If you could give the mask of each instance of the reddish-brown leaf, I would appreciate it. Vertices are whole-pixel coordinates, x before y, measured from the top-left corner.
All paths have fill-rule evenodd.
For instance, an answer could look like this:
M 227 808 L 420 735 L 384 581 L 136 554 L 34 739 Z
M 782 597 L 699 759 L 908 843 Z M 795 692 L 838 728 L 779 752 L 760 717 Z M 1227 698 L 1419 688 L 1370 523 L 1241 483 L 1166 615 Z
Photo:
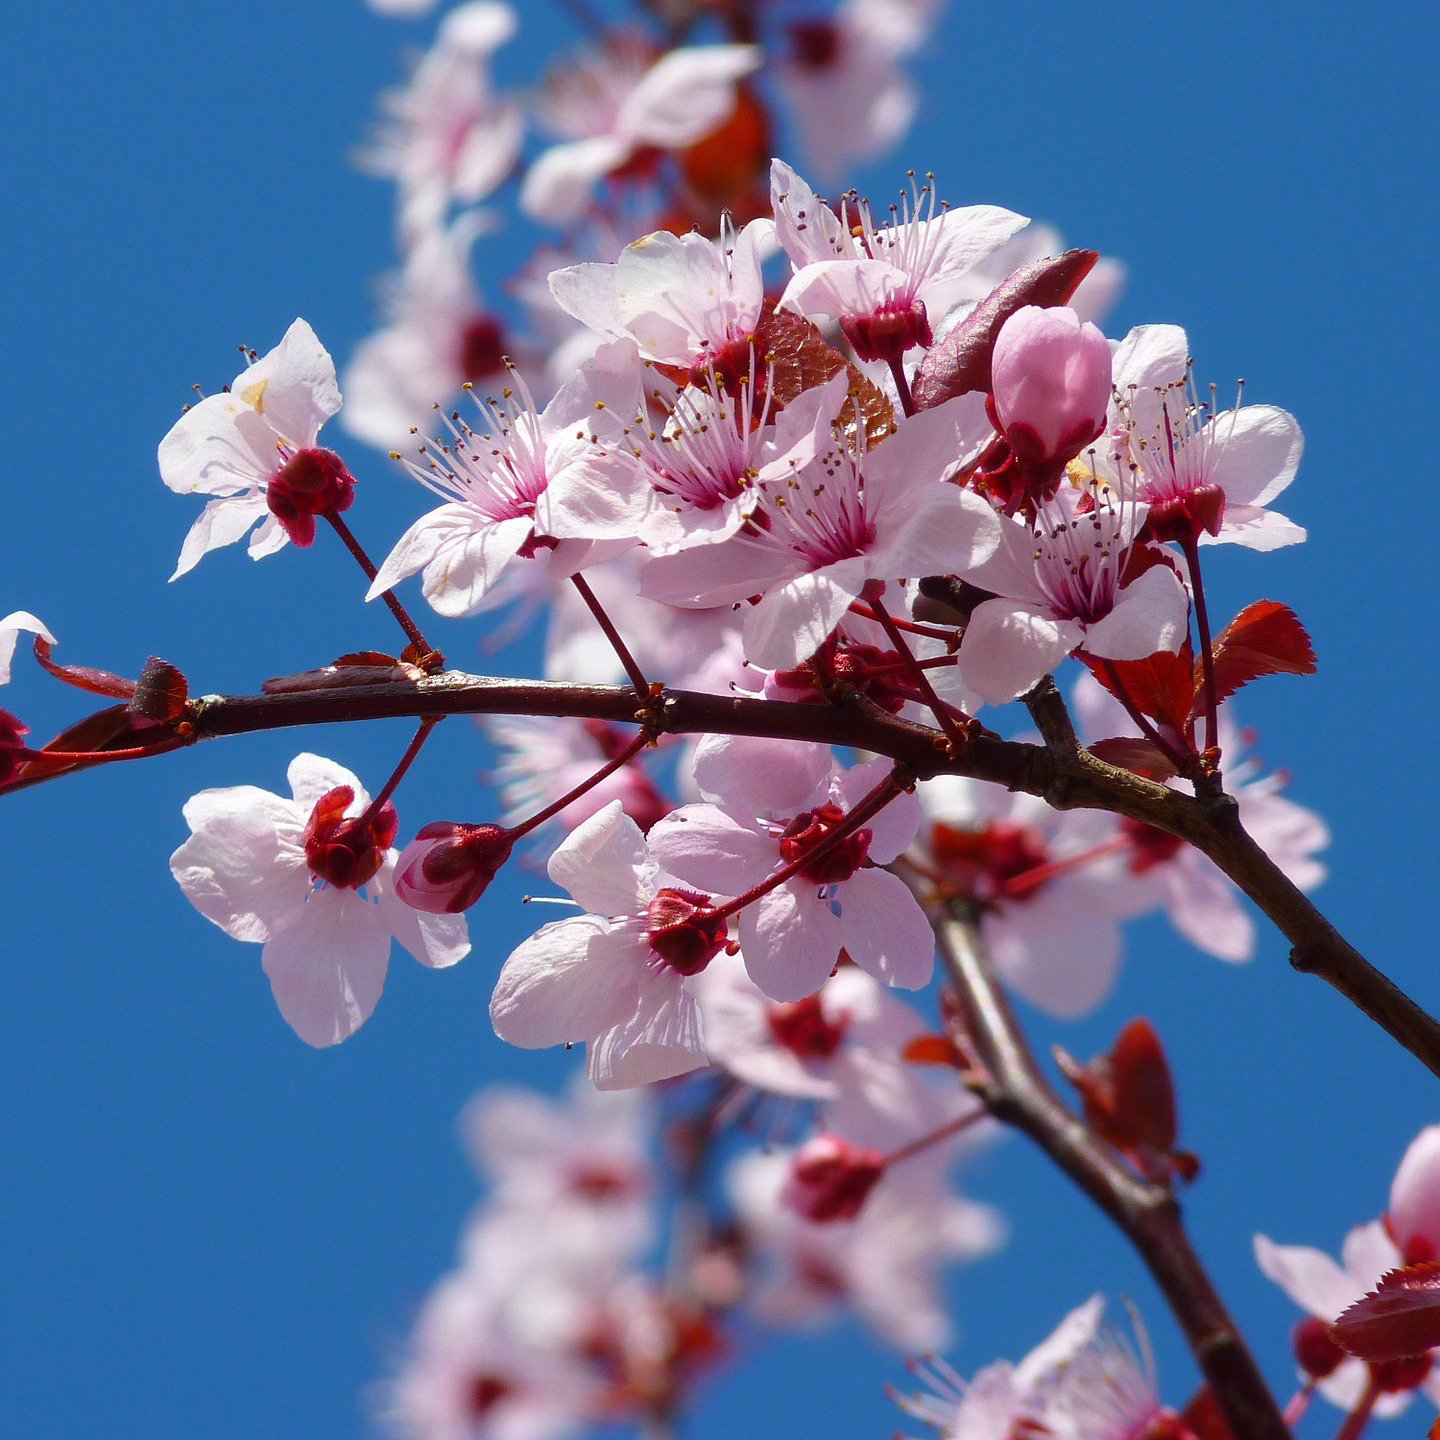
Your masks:
M 1000 329 L 1010 316 L 1027 305 L 1050 307 L 1067 304 L 1082 281 L 1098 261 L 1098 251 L 1072 250 L 1057 257 L 1038 260 L 1013 273 L 975 307 L 971 314 L 925 354 L 913 382 L 912 393 L 917 409 L 928 409 L 960 394 L 989 391 L 991 356 Z
M 111 698 L 130 699 L 134 694 L 135 682 L 107 671 L 90 667 L 62 665 L 51 660 L 52 647 L 44 637 L 37 635 L 34 640 L 34 652 L 37 660 L 48 673 L 74 688 Z
M 1166 1154 L 1175 1148 L 1178 1130 L 1176 1103 L 1172 1077 L 1159 1037 L 1148 1021 L 1142 1017 L 1130 1022 L 1122 1031 L 1109 1055 L 1110 1076 L 1115 1100 L 1117 1120 L 1134 1147 L 1147 1147 Z
M 1115 737 L 1100 740 L 1089 746 L 1090 752 L 1110 764 L 1152 780 L 1163 781 L 1178 774 L 1174 762 L 1151 741 L 1142 737 Z
M 1440 1262 L 1426 1261 L 1387 1273 L 1374 1290 L 1346 1309 L 1329 1329 L 1334 1341 L 1351 1354 L 1374 1364 L 1423 1354 L 1440 1344 Z
M 133 696 L 128 707 L 132 715 L 139 719 L 158 723 L 177 720 L 185 713 L 188 702 L 188 683 L 185 676 L 175 665 L 151 655 L 147 660 L 136 683 Z
M 1243 609 L 1215 640 L 1214 651 L 1217 699 L 1222 701 L 1256 678 L 1279 673 L 1302 675 L 1315 673 L 1316 658 L 1309 635 L 1292 610 L 1279 602 L 1260 600 Z M 1198 666 L 1194 680 L 1197 706 L 1203 702 L 1203 682 Z
M 901 1050 L 902 1059 L 908 1063 L 944 1066 L 957 1069 L 965 1069 L 967 1063 L 964 1055 L 951 1037 L 937 1033 L 927 1033 L 915 1037 Z
M 1079 656 L 1103 687 L 1118 698 L 1127 699 L 1144 714 L 1181 734 L 1187 734 L 1194 696 L 1194 661 L 1188 640 L 1178 655 L 1161 652 L 1139 661 L 1108 661 L 1089 656 L 1082 652 Z
M 43 748 L 67 753 L 96 751 L 111 748 L 123 748 L 138 742 L 137 729 L 147 728 L 147 722 L 137 720 L 130 712 L 127 705 L 120 704 L 108 707 L 85 717 L 60 733 Z M 20 779 L 30 779 L 57 774 L 76 767 L 77 762 L 66 760 L 43 760 L 35 757 L 22 765 L 19 772 Z

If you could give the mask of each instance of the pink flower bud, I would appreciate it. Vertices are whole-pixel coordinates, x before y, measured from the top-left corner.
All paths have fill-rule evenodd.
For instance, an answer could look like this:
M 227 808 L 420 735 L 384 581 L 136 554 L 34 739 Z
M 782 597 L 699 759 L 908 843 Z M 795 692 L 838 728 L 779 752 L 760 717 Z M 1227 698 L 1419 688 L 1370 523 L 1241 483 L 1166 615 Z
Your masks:
M 24 737 L 29 733 L 28 728 L 11 712 L 0 709 L 0 785 L 8 784 L 17 774 L 22 763 L 20 752 L 24 750 Z
M 1423 1129 L 1406 1151 L 1392 1183 L 1387 1221 L 1391 1234 L 1407 1263 L 1440 1259 L 1440 1124 Z
M 1018 456 L 1034 465 L 1062 466 L 1102 433 L 1112 392 L 1112 367 L 1110 347 L 1101 331 L 1067 307 L 1024 306 L 1002 325 L 992 355 L 992 396 L 995 421 Z
M 887 1160 L 880 1152 L 854 1144 L 840 1136 L 826 1133 L 814 1138 L 801 1147 L 794 1157 L 790 1175 L 782 1193 L 782 1202 L 807 1219 L 819 1223 L 853 1219 L 884 1172 Z
M 315 516 L 347 510 L 353 502 L 355 482 L 341 458 L 332 451 L 315 447 L 308 447 L 293 454 L 277 474 L 270 478 L 266 491 L 268 508 L 280 523 L 293 543 L 302 548 L 314 543 Z
M 468 825 L 451 822 L 435 822 L 422 828 L 402 853 L 396 867 L 396 893 L 402 901 L 413 908 L 430 913 L 459 913 L 476 903 L 509 857 L 513 846 L 513 832 L 491 824 Z
M 347 818 L 345 812 L 355 800 L 355 792 L 350 786 L 339 786 L 324 794 L 317 803 L 306 826 L 303 839 L 307 864 L 317 878 L 341 889 L 360 889 L 378 872 L 395 837 L 398 821 L 394 807 L 387 803 L 372 817 L 362 816 Z

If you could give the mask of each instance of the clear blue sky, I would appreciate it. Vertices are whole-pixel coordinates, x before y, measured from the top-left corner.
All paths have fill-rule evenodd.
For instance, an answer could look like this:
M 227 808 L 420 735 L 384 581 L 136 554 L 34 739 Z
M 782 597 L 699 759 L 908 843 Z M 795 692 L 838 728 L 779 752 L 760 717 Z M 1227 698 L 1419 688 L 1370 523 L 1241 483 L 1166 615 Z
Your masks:
M 476 1085 L 499 1076 L 556 1084 L 563 1064 L 501 1047 L 483 1013 L 497 964 L 526 927 L 515 879 L 486 899 L 473 958 L 435 975 L 398 958 L 374 1020 L 340 1050 L 310 1052 L 278 1020 L 253 948 L 233 944 L 197 917 L 168 876 L 185 797 L 208 784 L 281 785 L 286 759 L 305 744 L 375 777 L 405 743 L 399 726 L 220 743 L 141 768 L 119 767 L 5 800 L 0 963 L 0 1434 L 66 1440 L 100 1434 L 214 1440 L 336 1440 L 365 1434 L 364 1395 L 431 1280 L 446 1266 L 474 1188 L 454 1141 L 453 1116 Z M 921 68 L 929 86 L 922 120 L 891 168 L 934 169 L 950 199 L 1003 202 L 1127 261 L 1132 275 L 1116 325 L 1162 319 L 1186 325 L 1203 374 L 1295 411 L 1307 432 L 1307 457 L 1284 509 L 1311 530 L 1309 545 L 1266 558 L 1232 550 L 1216 568 L 1221 608 L 1264 595 L 1293 603 L 1314 634 L 1321 673 L 1248 691 L 1243 716 L 1337 833 L 1323 904 L 1352 938 L 1432 1009 L 1440 1006 L 1436 951 L 1435 566 L 1436 84 L 1440 15 L 1423 6 L 1034 5 L 957 5 Z M 62 658 L 131 671 L 152 651 L 183 665 L 197 691 L 253 689 L 261 679 L 392 637 L 330 547 L 252 565 L 236 550 L 165 586 L 193 507 L 159 486 L 153 449 L 195 383 L 229 379 L 241 341 L 264 348 L 300 313 L 343 356 L 371 324 L 369 279 L 390 261 L 388 191 L 344 164 L 412 31 L 347 0 L 96 4 L 12 6 L 0 102 L 7 150 L 0 350 L 9 441 L 0 452 L 0 610 L 35 609 L 62 639 Z M 1290 975 L 1278 937 L 1238 972 L 1194 954 L 1158 923 L 1136 929 L 1120 996 L 1064 1042 L 1091 1054 L 1133 1013 L 1149 1013 L 1168 1040 L 1180 1080 L 1187 1141 L 1208 1163 L 1188 1206 L 1197 1238 L 1277 1383 L 1287 1386 L 1290 1307 L 1252 1268 L 1250 1232 L 1329 1246 L 1378 1210 L 1402 1145 L 1440 1112 L 1438 1085 L 1315 980 Z M 1016 1233 L 1007 1253 L 957 1277 L 961 1369 L 1026 1348 L 1094 1287 L 1135 1295 L 1151 1325 L 1172 1398 L 1188 1393 L 1193 1371 L 1146 1279 L 1105 1226 L 1015 1138 L 989 1156 L 972 1188 L 1010 1210 Z M 847 1330 L 830 1341 L 789 1340 L 720 1379 L 688 1433 L 696 1440 L 888 1436 L 899 1421 L 879 1388 L 901 1370 Z M 452 721 L 401 796 L 402 827 L 457 808 L 485 758 L 471 729 Z M 417 504 L 383 461 L 347 446 L 363 484 L 354 523 L 379 549 Z M 43 735 L 78 711 L 24 665 L 9 698 Z M 547 0 L 525 0 L 526 39 L 509 54 L 526 69 L 565 29 Z

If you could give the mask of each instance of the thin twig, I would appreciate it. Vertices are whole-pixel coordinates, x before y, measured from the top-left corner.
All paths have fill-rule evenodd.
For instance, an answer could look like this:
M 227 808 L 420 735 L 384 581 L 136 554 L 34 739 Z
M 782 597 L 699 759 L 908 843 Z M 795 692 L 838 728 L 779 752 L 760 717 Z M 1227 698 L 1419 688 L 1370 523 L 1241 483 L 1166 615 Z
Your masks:
M 638 663 L 634 658 L 597 596 L 582 575 L 577 572 L 570 577 L 577 591 L 602 630 L 630 679 L 641 706 L 648 705 L 652 697 L 650 683 Z
M 379 597 L 384 601 L 421 658 L 435 653 L 404 605 L 392 590 L 387 590 Z M 377 578 L 378 571 L 367 552 L 337 512 L 331 511 L 323 515 L 371 582 Z

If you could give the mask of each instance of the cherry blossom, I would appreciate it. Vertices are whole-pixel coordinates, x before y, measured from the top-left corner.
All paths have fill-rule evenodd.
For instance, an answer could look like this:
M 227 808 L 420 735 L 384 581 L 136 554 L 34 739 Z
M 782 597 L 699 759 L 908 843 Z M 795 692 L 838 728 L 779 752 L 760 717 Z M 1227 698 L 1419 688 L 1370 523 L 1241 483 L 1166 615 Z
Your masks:
M 17 647 L 19 635 L 23 632 L 35 635 L 53 645 L 56 639 L 44 624 L 30 612 L 16 611 L 0 619 L 0 685 L 10 682 L 14 654 Z
M 517 588 L 557 582 L 624 547 L 624 541 L 600 548 L 586 540 L 556 540 L 551 523 L 551 507 L 571 489 L 601 495 L 608 493 L 612 471 L 624 460 L 600 442 L 591 426 L 599 403 L 616 392 L 614 372 L 598 357 L 539 411 L 518 372 L 499 399 L 475 401 L 482 427 L 476 430 L 457 415 L 446 417 L 450 440 L 424 443 L 416 458 L 401 461 L 411 476 L 447 502 L 412 524 L 381 566 L 366 598 L 373 599 L 405 578 L 421 571 L 424 596 L 438 614 L 451 618 L 473 614 L 508 597 Z M 492 597 L 491 592 L 517 558 L 536 572 Z
M 334 453 L 315 447 L 320 428 L 342 407 L 334 363 L 307 322 L 297 318 L 276 347 L 249 365 L 225 390 L 189 407 L 160 443 L 158 457 L 162 482 L 175 493 L 213 495 L 186 537 L 172 581 L 193 568 L 206 552 L 250 537 L 248 552 L 255 560 L 281 549 L 288 539 L 307 545 L 314 534 L 314 498 L 343 510 L 349 502 L 348 473 Z M 296 501 L 306 508 L 296 515 Z
M 529 215 L 553 225 L 567 225 L 583 213 L 599 181 L 644 161 L 650 152 L 678 150 L 699 140 L 716 129 L 735 107 L 737 83 L 760 65 L 763 52 L 750 45 L 681 46 L 659 57 L 647 41 L 628 32 L 608 36 L 604 45 L 553 71 L 541 92 L 538 106 L 543 124 L 566 141 L 543 152 L 528 168 L 521 194 L 521 206 Z
M 1079 646 L 1096 656 L 1116 660 L 1139 660 L 1159 651 L 1177 652 L 1188 634 L 1189 599 L 1179 577 L 1162 556 L 1136 556 L 1135 545 L 1147 518 L 1146 506 L 1092 482 L 1082 490 L 1065 486 L 1037 512 L 1033 526 L 1014 516 L 996 516 L 1001 538 L 998 549 L 975 565 L 957 567 L 967 581 L 994 596 L 976 606 L 967 625 L 960 653 L 961 676 L 989 704 L 999 704 L 1020 696 Z M 1155 559 L 1135 574 L 1134 559 Z
M 394 812 L 387 807 L 360 827 L 355 822 L 369 811 L 370 798 L 351 771 L 308 752 L 296 757 L 289 767 L 290 799 L 248 785 L 202 791 L 185 804 L 184 815 L 192 836 L 172 855 L 171 870 L 191 904 L 234 939 L 263 945 L 262 964 L 283 1017 L 306 1043 L 320 1048 L 345 1040 L 369 1018 L 383 987 L 393 939 L 429 968 L 450 966 L 470 951 L 463 918 L 420 914 L 395 896 Z
M 927 919 L 904 882 L 884 869 L 913 839 L 920 816 L 914 796 L 900 794 L 838 846 L 832 846 L 808 868 L 803 861 L 886 776 L 889 763 L 879 759 L 838 773 L 825 747 L 744 737 L 711 736 L 697 747 L 694 764 L 695 783 L 708 802 L 685 806 L 656 823 L 649 840 L 658 861 L 685 883 L 714 885 L 739 898 L 786 865 L 803 862 L 794 875 L 740 910 L 737 922 L 740 945 L 750 975 L 765 994 L 780 1002 L 799 1001 L 821 989 L 843 947 L 859 966 L 887 984 L 918 989 L 932 974 L 934 941 Z
M 371 173 L 397 181 L 400 234 L 407 246 L 443 224 L 451 202 L 473 204 L 488 198 L 509 175 L 518 160 L 525 122 L 517 104 L 491 92 L 490 58 L 515 32 L 517 24 L 513 8 L 496 0 L 469 0 L 446 15 L 433 48 L 420 60 L 407 84 L 380 97 L 385 116 L 360 161 Z
M 1304 541 L 1305 531 L 1268 506 L 1294 479 L 1303 449 L 1303 437 L 1295 418 L 1269 405 L 1241 405 L 1220 409 L 1213 391 L 1203 400 L 1195 387 L 1186 332 L 1173 325 L 1148 325 L 1134 328 L 1117 347 L 1113 361 L 1115 391 L 1106 440 L 1098 444 L 1096 464 L 1102 472 L 1125 481 L 1137 499 L 1149 506 L 1149 533 L 1158 539 L 1204 543 L 1231 542 L 1264 551 Z
M 683 888 L 662 871 L 635 823 L 613 802 L 574 830 L 549 858 L 548 873 L 589 913 L 548 924 L 512 953 L 500 973 L 489 1011 L 498 1036 L 525 1049 L 586 1042 L 591 1077 L 601 1090 L 645 1084 L 692 1070 L 706 1063 L 699 1010 L 690 981 L 726 943 L 724 923 L 709 920 L 715 897 Z
M 837 320 L 861 360 L 899 361 L 908 348 L 933 343 L 933 327 L 962 295 L 966 273 L 1028 223 L 1027 218 L 996 206 L 980 205 L 951 209 L 938 205 L 932 183 L 916 184 L 891 211 L 889 223 L 876 223 L 868 202 L 851 195 L 842 202 L 837 216 L 783 160 L 772 165 L 772 197 L 778 237 L 796 269 L 780 303 L 810 318 L 827 317 Z
M 468 382 L 481 386 L 505 377 L 506 336 L 499 318 L 483 307 L 468 264 L 469 247 L 491 224 L 487 217 L 474 212 L 457 219 L 447 230 L 434 230 L 417 240 L 389 294 L 389 324 L 358 346 L 344 378 L 347 401 L 342 420 L 347 429 L 362 440 L 387 449 L 403 444 L 416 428 L 426 424 L 437 402 L 443 402 Z
M 971 570 L 996 553 L 1001 524 L 989 506 L 972 492 L 943 481 L 973 447 L 969 439 L 977 411 L 977 397 L 965 395 L 904 421 L 890 438 L 868 450 L 857 438 L 858 452 L 837 443 L 813 463 L 762 490 L 757 503 L 766 518 L 723 541 L 656 558 L 644 570 L 643 593 L 671 604 L 711 606 L 764 597 L 745 614 L 744 639 L 746 658 L 765 669 L 789 668 L 810 657 L 873 582 Z
M 549 281 L 554 298 L 561 308 L 604 337 L 633 340 L 643 359 L 684 368 L 717 366 L 740 352 L 748 363 L 753 333 L 762 313 L 765 291 L 761 262 L 775 231 L 772 220 L 755 220 L 737 232 L 726 225 L 718 244 L 698 234 L 675 235 L 664 230 L 649 234 L 625 247 L 616 263 L 590 262 L 554 270 Z
M 1408 1147 L 1393 1179 L 1386 1217 L 1388 1230 L 1409 1263 L 1440 1259 L 1440 1125 L 1425 1128 Z

